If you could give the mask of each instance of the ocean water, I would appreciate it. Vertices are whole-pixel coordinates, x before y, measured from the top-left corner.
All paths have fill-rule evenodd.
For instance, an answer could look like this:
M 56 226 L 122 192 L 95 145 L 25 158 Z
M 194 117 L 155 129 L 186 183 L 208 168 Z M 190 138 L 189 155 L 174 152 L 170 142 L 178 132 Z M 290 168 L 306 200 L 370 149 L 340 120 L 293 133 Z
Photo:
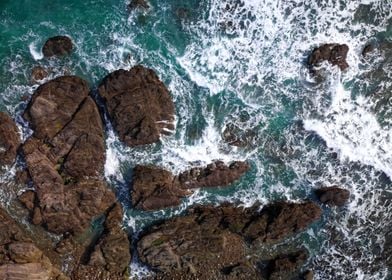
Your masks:
M 324 208 L 324 218 L 304 233 L 288 241 L 300 244 L 308 249 L 312 257 L 307 265 L 315 272 L 315 279 L 392 279 L 388 267 L 392 250 L 392 202 L 392 109 L 392 1 L 388 0 L 240 0 L 173 0 L 149 0 L 151 10 L 128 12 L 125 0 L 34 0 L 0 0 L 0 111 L 7 111 L 17 119 L 23 140 L 31 133 L 20 116 L 26 106 L 23 98 L 32 94 L 38 85 L 31 82 L 31 69 L 39 64 L 50 70 L 50 76 L 43 82 L 64 74 L 76 74 L 88 80 L 94 92 L 105 74 L 120 68 L 126 69 L 140 63 L 154 69 L 170 90 L 176 107 L 176 132 L 159 143 L 145 147 L 129 148 L 120 143 L 107 119 L 107 158 L 104 174 L 125 207 L 124 226 L 136 239 L 145 226 L 157 220 L 180 214 L 190 205 L 201 203 L 237 202 L 248 206 L 257 201 L 265 204 L 277 200 L 301 201 L 314 198 L 313 190 L 319 187 L 337 185 L 352 192 L 349 204 L 341 209 Z M 227 188 L 197 191 L 178 208 L 148 213 L 132 209 L 129 195 L 132 169 L 135 164 L 154 164 L 168 169 L 176 173 L 194 166 L 204 165 L 218 159 L 223 161 L 246 160 L 251 163 L 251 171 L 239 181 Z M 319 82 L 309 75 L 306 60 L 312 48 L 324 43 L 346 43 L 350 48 L 348 56 L 349 69 L 343 73 L 335 67 L 324 65 L 324 80 Z M 47 38 L 58 34 L 71 36 L 77 48 L 72 55 L 61 59 L 46 60 L 40 49 Z M 232 127 L 246 142 L 243 147 L 229 146 L 222 137 L 227 127 Z M 148 274 L 148 269 L 142 266 L 135 255 L 131 265 L 132 278 Z M 369 41 L 377 46 L 377 50 L 366 60 L 360 54 Z M 16 193 L 3 188 L 0 192 L 2 203 L 8 203 Z M 12 182 L 15 166 L 0 176 L 1 183 Z

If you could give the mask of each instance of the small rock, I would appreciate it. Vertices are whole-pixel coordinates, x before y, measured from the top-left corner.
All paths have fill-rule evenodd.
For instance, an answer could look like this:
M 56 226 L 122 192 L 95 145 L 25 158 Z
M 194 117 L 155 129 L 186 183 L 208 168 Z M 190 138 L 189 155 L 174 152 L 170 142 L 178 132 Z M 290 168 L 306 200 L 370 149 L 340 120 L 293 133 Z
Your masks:
M 323 61 L 327 61 L 333 65 L 337 65 L 342 71 L 349 67 L 348 63 L 346 62 L 347 54 L 349 50 L 348 46 L 344 44 L 340 45 L 341 44 L 325 44 L 313 50 L 313 51 L 309 58 L 308 64 L 312 68 L 319 66 Z
M 37 82 L 42 80 L 46 78 L 48 76 L 48 72 L 41 66 L 35 66 L 32 70 L 31 75 L 31 79 L 33 82 Z
M 69 37 L 65 36 L 56 36 L 48 39 L 44 45 L 42 51 L 45 57 L 49 57 L 58 56 L 58 57 L 68 55 L 72 52 L 73 48 L 73 44 L 71 39 Z
M 17 151 L 20 145 L 20 139 L 17 126 L 10 116 L 9 117 L 6 113 L 0 112 L 0 166 L 5 165 L 12 165 L 16 159 Z
M 362 56 L 366 58 L 368 56 L 375 51 L 376 47 L 375 49 L 375 45 L 370 43 L 371 44 L 366 45 L 363 50 L 362 52 Z
M 131 0 L 131 1 L 128 6 L 129 9 L 132 10 L 136 9 L 141 8 L 146 10 L 149 9 L 149 5 L 147 1 L 145 0 Z
M 325 188 L 321 188 L 316 190 L 315 192 L 321 202 L 327 204 L 331 206 L 336 206 L 340 207 L 345 205 L 347 202 L 350 196 L 350 192 L 347 190 L 336 187 L 327 187 Z

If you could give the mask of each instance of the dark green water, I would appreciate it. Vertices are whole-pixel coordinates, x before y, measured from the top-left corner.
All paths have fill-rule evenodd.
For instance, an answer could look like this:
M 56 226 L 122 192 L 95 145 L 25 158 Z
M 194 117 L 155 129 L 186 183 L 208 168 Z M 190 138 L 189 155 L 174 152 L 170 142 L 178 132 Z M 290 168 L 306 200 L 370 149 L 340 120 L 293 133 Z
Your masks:
M 130 149 L 120 143 L 108 123 L 106 176 L 126 208 L 124 225 L 137 236 L 144 226 L 158 219 L 178 214 L 193 203 L 218 203 L 222 201 L 238 201 L 248 206 L 257 201 L 264 204 L 279 199 L 299 201 L 314 198 L 312 189 L 324 186 L 338 185 L 351 191 L 352 195 L 349 206 L 340 210 L 325 209 L 324 220 L 290 242 L 302 244 L 310 250 L 313 257 L 309 266 L 315 271 L 316 279 L 388 279 L 385 257 L 392 212 L 390 200 L 392 165 L 390 116 L 392 15 L 392 4 L 389 0 L 369 1 L 349 1 L 327 0 L 301 1 L 246 0 L 238 6 L 234 0 L 173 1 L 150 1 L 151 9 L 146 12 L 127 12 L 126 2 L 117 0 L 61 1 L 57 0 L 9 1 L 2 0 L 0 4 L 0 73 L 0 109 L 18 117 L 26 105 L 20 98 L 32 94 L 37 85 L 31 82 L 31 69 L 39 64 L 50 70 L 50 78 L 69 73 L 78 75 L 88 80 L 93 90 L 108 72 L 141 63 L 154 69 L 169 88 L 175 101 L 177 116 L 176 133 L 158 144 L 147 147 Z M 138 163 L 153 163 L 176 172 L 195 166 L 207 164 L 216 159 L 227 161 L 247 159 L 253 168 L 242 180 L 227 188 L 196 192 L 178 208 L 163 212 L 145 213 L 132 210 L 129 201 L 129 185 L 133 166 Z M 309 77 L 305 64 L 309 52 L 317 45 L 330 42 L 345 43 L 350 47 L 348 62 L 351 68 L 343 74 L 329 66 L 330 77 L 319 86 Z M 47 38 L 58 34 L 71 36 L 77 48 L 71 56 L 56 60 L 43 59 L 40 49 Z M 231 124 L 237 134 L 242 135 L 246 146 L 238 148 L 230 146 L 222 139 L 223 132 Z M 374 42 L 380 48 L 367 62 L 360 55 L 366 42 Z M 143 271 L 135 258 L 132 265 L 133 274 Z M 29 132 L 22 120 L 18 118 L 24 138 Z

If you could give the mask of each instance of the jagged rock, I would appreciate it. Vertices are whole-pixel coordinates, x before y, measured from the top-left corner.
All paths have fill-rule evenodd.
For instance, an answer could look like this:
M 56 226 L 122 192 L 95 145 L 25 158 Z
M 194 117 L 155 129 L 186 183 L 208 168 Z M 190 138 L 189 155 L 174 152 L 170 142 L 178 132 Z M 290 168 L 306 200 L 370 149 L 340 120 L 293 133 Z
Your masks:
M 40 81 L 44 79 L 49 75 L 45 68 L 44 68 L 41 66 L 35 66 L 32 70 L 31 74 L 31 78 L 32 82 L 36 82 Z
M 308 255 L 306 251 L 302 250 L 297 252 L 286 255 L 279 256 L 274 259 L 269 261 L 267 266 L 265 270 L 266 278 L 270 280 L 293 280 L 294 276 L 303 265 L 306 261 L 308 259 Z
M 103 99 L 114 127 L 122 141 L 129 146 L 134 146 L 154 143 L 159 141 L 161 134 L 170 134 L 174 127 L 173 123 L 174 119 L 174 105 L 166 87 L 159 79 L 153 70 L 138 65 L 128 71 L 120 69 L 114 72 L 105 77 L 99 87 L 99 94 Z
M 348 46 L 344 44 L 340 45 L 341 44 L 325 44 L 313 50 L 313 51 L 309 58 L 308 64 L 312 68 L 319 66 L 322 62 L 327 61 L 333 65 L 337 65 L 342 71 L 349 67 L 348 63 L 346 61 L 347 54 L 349 50 Z
M 16 159 L 17 151 L 20 145 L 20 140 L 17 127 L 15 123 L 6 113 L 0 112 L 0 166 L 5 165 L 12 165 Z
M 30 190 L 28 190 L 21 194 L 18 198 L 19 200 L 28 210 L 33 211 L 35 203 L 36 198 L 35 193 L 34 191 Z
M 181 199 L 192 193 L 188 189 L 207 187 L 217 187 L 227 185 L 239 179 L 242 175 L 248 171 L 249 165 L 244 162 L 234 162 L 228 166 L 222 162 L 218 161 L 204 167 L 193 168 L 180 174 L 176 177 L 170 172 L 160 168 L 145 166 L 136 166 L 134 170 L 132 193 L 132 201 L 135 208 L 146 210 L 158 210 L 168 207 L 177 206 L 181 203 Z
M 136 166 L 134 170 L 132 192 L 132 202 L 134 207 L 138 209 L 149 210 L 156 210 L 179 205 L 182 198 L 190 194 L 189 191 L 181 189 L 175 181 L 175 178 L 171 172 L 160 168 L 148 166 Z
M 249 170 L 249 163 L 237 161 L 227 165 L 220 161 L 217 161 L 210 164 L 205 167 L 201 167 L 193 168 L 180 174 L 178 177 L 182 188 L 195 188 L 210 187 L 225 186 L 237 180 Z
M 300 203 L 302 204 L 286 203 L 279 203 L 267 206 L 261 212 L 258 206 L 243 209 L 229 204 L 225 204 L 218 207 L 208 206 L 198 206 L 189 210 L 187 215 L 170 219 L 152 227 L 145 232 L 138 243 L 137 248 L 141 260 L 159 273 L 157 279 L 168 279 L 164 275 L 185 275 L 191 279 L 221 279 L 237 270 L 239 275 L 242 271 L 247 275 L 257 275 L 255 266 L 244 265 L 247 263 L 247 253 L 250 248 L 257 248 L 258 241 L 264 244 L 279 241 L 286 237 L 301 231 L 320 218 L 321 212 L 320 208 L 312 202 Z M 246 279 L 239 277 L 231 279 Z M 247 279 L 258 279 L 253 277 Z
M 62 274 L 56 266 L 51 261 L 32 241 L 27 235 L 4 210 L 0 209 L 0 279 L 9 280 L 32 279 L 32 280 L 59 279 L 65 280 L 69 278 Z
M 145 10 L 149 9 L 149 5 L 147 1 L 145 0 L 131 0 L 129 4 L 128 3 L 128 7 L 130 10 L 139 9 L 137 8 L 145 9 Z
M 61 56 L 68 55 L 72 52 L 73 48 L 73 44 L 71 39 L 69 37 L 65 36 L 56 36 L 48 39 L 45 43 L 43 47 L 42 51 L 45 57 Z
M 87 263 L 79 265 L 78 269 L 75 271 L 74 275 L 75 279 L 97 279 L 124 280 L 128 273 L 128 268 L 131 258 L 129 241 L 126 233 L 121 229 L 122 217 L 122 208 L 117 202 L 107 215 L 104 225 L 104 230 L 100 237 L 96 243 Z
M 316 194 L 321 202 L 327 204 L 331 206 L 340 206 L 338 207 L 344 206 L 347 202 L 350 196 L 350 192 L 347 190 L 336 187 L 325 187 L 327 188 L 322 188 L 315 190 Z

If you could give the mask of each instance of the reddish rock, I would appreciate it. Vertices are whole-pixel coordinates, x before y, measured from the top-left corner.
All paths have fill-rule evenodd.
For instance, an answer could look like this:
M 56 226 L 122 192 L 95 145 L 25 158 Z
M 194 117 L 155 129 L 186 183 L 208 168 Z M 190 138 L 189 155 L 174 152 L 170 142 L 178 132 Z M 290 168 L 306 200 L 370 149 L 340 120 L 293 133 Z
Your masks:
M 259 243 L 253 242 L 257 240 L 263 244 L 279 241 L 293 234 L 298 233 L 320 218 L 321 211 L 319 207 L 311 202 L 301 203 L 302 204 L 286 203 L 279 203 L 267 206 L 260 211 L 258 206 L 243 209 L 229 204 L 225 204 L 218 207 L 208 206 L 198 206 L 189 210 L 187 215 L 170 219 L 152 227 L 145 232 L 138 243 L 137 248 L 141 260 L 158 272 L 156 279 L 170 279 L 169 276 L 184 277 L 188 279 L 227 279 L 259 279 L 259 273 L 256 266 L 249 265 L 248 256 L 249 250 L 258 250 Z M 270 273 L 279 273 L 284 270 L 290 270 L 294 263 L 293 259 L 302 260 L 302 254 L 294 258 L 292 257 L 276 259 Z
M 281 255 L 272 260 L 270 260 L 266 269 L 267 279 L 272 280 L 290 280 L 294 279 L 294 276 L 298 275 L 298 272 L 301 268 L 308 258 L 307 252 L 303 250 L 297 252 L 285 255 Z
M 249 165 L 244 162 L 234 162 L 227 166 L 223 162 L 217 161 L 205 167 L 201 167 L 193 168 L 175 177 L 171 172 L 160 168 L 145 166 L 136 166 L 134 170 L 132 193 L 132 201 L 135 208 L 146 210 L 157 210 L 180 205 L 181 199 L 191 194 L 190 189 L 208 187 L 214 187 L 225 186 L 237 180 L 248 171 Z
M 308 63 L 312 68 L 319 66 L 322 62 L 327 61 L 333 65 L 337 65 L 342 71 L 349 67 L 348 63 L 346 61 L 347 54 L 349 50 L 348 46 L 344 44 L 340 45 L 341 44 L 325 44 L 313 50 L 312 54 L 310 55 Z
M 42 80 L 46 78 L 49 75 L 47 71 L 41 66 L 36 66 L 32 69 L 31 74 L 31 79 L 33 82 L 37 82 Z
M 43 47 L 42 51 L 45 57 L 51 57 L 56 56 L 60 57 L 63 56 L 68 55 L 72 52 L 73 48 L 73 44 L 71 39 L 69 37 L 65 36 L 56 36 L 48 39 L 45 43 Z
M 345 205 L 349 199 L 351 193 L 347 190 L 336 187 L 325 187 L 327 188 L 322 188 L 315 190 L 316 194 L 321 202 L 327 204 L 331 206 L 336 206 L 341 207 Z
M 15 123 L 6 113 L 0 112 L 0 166 L 5 165 L 12 165 L 16 159 L 17 151 L 20 145 L 20 139 L 17 127 Z
M 99 87 L 99 94 L 103 99 L 108 112 L 114 127 L 122 141 L 129 146 L 134 146 L 154 143 L 159 141 L 161 134 L 170 134 L 174 127 L 173 123 L 174 119 L 174 104 L 166 87 L 159 79 L 153 70 L 144 67 L 139 65 L 134 67 L 130 71 L 122 70 L 118 70 L 105 77 Z

